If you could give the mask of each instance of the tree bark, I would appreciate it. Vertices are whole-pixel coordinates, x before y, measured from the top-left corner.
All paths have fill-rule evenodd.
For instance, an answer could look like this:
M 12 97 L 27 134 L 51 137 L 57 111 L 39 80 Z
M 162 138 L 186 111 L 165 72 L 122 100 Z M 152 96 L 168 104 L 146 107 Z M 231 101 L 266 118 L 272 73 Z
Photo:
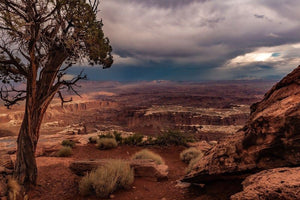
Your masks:
M 55 93 L 54 93 L 46 99 L 42 104 L 38 104 L 38 100 L 37 102 L 36 99 L 28 97 L 26 100 L 25 112 L 22 124 L 20 129 L 18 138 L 17 143 L 17 155 L 15 167 L 15 176 L 18 180 L 20 184 L 24 185 L 27 189 L 31 184 L 36 186 L 37 176 L 37 168 L 35 156 L 35 153 L 39 137 L 39 133 L 42 121 L 47 108 L 53 98 Z
M 35 157 L 35 153 L 37 144 L 39 137 L 39 131 L 42 119 L 44 113 L 40 113 L 40 110 L 35 110 L 28 108 L 27 104 L 22 124 L 19 133 L 17 144 L 18 144 L 17 149 L 17 156 L 15 168 L 15 175 L 20 183 L 25 186 L 29 186 L 31 184 L 35 185 L 37 177 L 37 167 Z M 28 112 L 30 110 L 33 112 Z

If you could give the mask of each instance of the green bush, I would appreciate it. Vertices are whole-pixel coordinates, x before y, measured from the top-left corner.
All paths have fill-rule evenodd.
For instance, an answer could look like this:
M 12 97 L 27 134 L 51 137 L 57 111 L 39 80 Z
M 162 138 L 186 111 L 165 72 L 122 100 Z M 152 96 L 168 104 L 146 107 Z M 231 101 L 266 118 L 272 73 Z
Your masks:
M 116 138 L 101 138 L 97 140 L 96 148 L 97 147 L 99 149 L 104 149 L 102 150 L 116 148 L 118 145 L 115 139 Z
M 64 146 L 74 148 L 75 146 L 75 142 L 71 140 L 63 140 L 61 144 Z
M 192 170 L 198 162 L 202 159 L 203 155 L 201 153 L 199 156 L 191 160 L 190 161 L 190 162 L 186 170 L 187 173 L 191 172 Z
M 119 189 L 129 189 L 132 184 L 134 180 L 134 173 L 132 168 L 131 170 L 129 163 L 122 160 L 110 160 L 106 165 L 102 166 L 88 174 L 84 177 L 82 179 L 79 183 L 79 191 L 81 195 L 86 196 L 96 194 L 97 197 L 102 198 L 108 197 L 110 194 Z
M 102 134 L 97 136 L 101 139 L 102 138 L 114 138 L 114 136 L 110 133 L 106 133 L 108 134 Z
M 161 156 L 147 149 L 143 149 L 145 150 L 142 150 L 136 153 L 132 156 L 132 159 L 150 159 L 154 161 L 155 161 L 155 163 L 159 164 L 163 164 L 165 163 Z
M 121 133 L 119 133 L 116 131 L 113 132 L 114 137 L 119 144 L 122 144 L 123 140 Z
M 93 137 L 89 137 L 89 143 L 96 144 L 98 139 L 100 138 L 97 136 L 91 136 Z
M 126 138 L 125 137 L 123 143 L 127 145 L 138 145 L 142 143 L 143 141 L 144 136 L 140 134 L 136 134 L 129 136 Z
M 186 146 L 188 142 L 192 142 L 194 140 L 191 137 L 181 132 L 177 131 L 173 131 L 169 130 L 169 131 L 164 132 L 160 135 L 159 135 L 155 141 L 156 144 L 161 145 L 182 145 Z
M 60 157 L 68 157 L 72 155 L 72 148 L 68 146 L 64 146 L 57 152 L 57 156 Z
M 188 163 L 190 163 L 190 161 L 198 157 L 199 156 L 203 156 L 202 151 L 196 148 L 192 148 L 194 147 L 187 149 L 180 153 L 180 158 L 183 162 Z

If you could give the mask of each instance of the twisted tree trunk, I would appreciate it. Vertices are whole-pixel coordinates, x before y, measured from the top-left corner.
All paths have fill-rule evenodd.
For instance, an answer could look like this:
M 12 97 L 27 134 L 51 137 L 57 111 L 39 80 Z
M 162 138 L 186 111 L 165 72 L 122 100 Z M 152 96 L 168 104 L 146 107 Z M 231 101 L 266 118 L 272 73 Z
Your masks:
M 35 157 L 35 153 L 37 144 L 39 137 L 39 131 L 43 117 L 44 113 L 41 109 L 36 109 L 33 107 L 26 104 L 26 108 L 22 124 L 20 129 L 18 138 L 17 143 L 18 144 L 17 149 L 17 156 L 15 168 L 15 175 L 20 183 L 25 185 L 23 186 L 28 186 L 31 184 L 36 184 L 37 174 L 37 167 Z

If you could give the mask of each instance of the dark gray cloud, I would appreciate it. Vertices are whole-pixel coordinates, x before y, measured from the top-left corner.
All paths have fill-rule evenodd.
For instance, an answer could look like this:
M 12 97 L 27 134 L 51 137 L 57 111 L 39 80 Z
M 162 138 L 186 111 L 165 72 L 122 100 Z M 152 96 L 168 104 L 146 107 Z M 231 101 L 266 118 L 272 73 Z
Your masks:
M 145 66 L 149 67 L 149 63 L 155 63 L 152 67 L 158 66 L 162 67 L 161 63 L 185 67 L 191 65 L 195 68 L 210 68 L 203 71 L 212 71 L 232 62 L 231 60 L 248 53 L 255 52 L 264 47 L 274 47 L 274 51 L 284 45 L 285 52 L 280 52 L 280 63 L 289 64 L 289 60 L 293 60 L 292 65 L 300 54 L 300 50 L 291 46 L 300 42 L 300 1 L 290 0 L 283 1 L 277 0 L 254 0 L 248 1 L 232 0 L 228 1 L 210 0 L 116 0 L 104 0 L 101 4 L 100 16 L 104 22 L 104 31 L 110 39 L 113 46 L 116 60 L 116 67 L 125 66 Z M 280 70 L 278 64 L 265 60 L 258 63 L 253 59 L 247 58 L 248 65 L 244 64 L 238 67 L 227 69 L 232 74 L 234 70 L 247 72 L 239 68 L 247 69 L 254 64 L 262 66 L 271 66 L 271 69 L 261 68 L 272 76 L 287 71 L 296 66 L 292 66 L 288 69 Z M 250 70 L 254 77 L 257 73 L 265 74 L 260 71 L 254 72 Z

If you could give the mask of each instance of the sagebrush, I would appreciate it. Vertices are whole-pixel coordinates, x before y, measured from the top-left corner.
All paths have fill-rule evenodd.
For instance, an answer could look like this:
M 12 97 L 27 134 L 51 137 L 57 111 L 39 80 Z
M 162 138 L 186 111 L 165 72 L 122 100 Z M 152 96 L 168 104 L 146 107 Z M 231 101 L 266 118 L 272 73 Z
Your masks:
M 97 147 L 99 149 L 105 150 L 108 149 L 116 148 L 118 145 L 115 139 L 116 138 L 101 138 L 97 140 L 96 148 Z
M 75 147 L 75 142 L 72 140 L 63 140 L 61 144 L 64 146 L 67 146 L 73 148 Z
M 64 146 L 57 152 L 57 156 L 60 157 L 68 157 L 72 155 L 72 148 L 68 146 Z
M 196 148 L 192 147 L 193 148 L 189 148 L 180 153 L 180 158 L 183 162 L 188 163 L 190 163 L 191 160 L 197 158 L 199 156 L 201 156 L 202 158 L 203 154 L 202 151 Z
M 119 189 L 129 189 L 132 184 L 134 180 L 134 172 L 131 168 L 128 162 L 121 160 L 109 160 L 108 163 L 91 172 L 84 177 L 82 179 L 79 184 L 79 191 L 81 195 L 86 196 L 96 194 L 97 197 L 102 198 L 108 197 L 110 194 Z
M 161 156 L 155 153 L 154 152 L 147 149 L 143 149 L 145 150 L 142 150 L 136 153 L 132 156 L 132 159 L 149 159 L 155 161 L 155 163 L 159 164 L 163 164 L 165 163 Z

